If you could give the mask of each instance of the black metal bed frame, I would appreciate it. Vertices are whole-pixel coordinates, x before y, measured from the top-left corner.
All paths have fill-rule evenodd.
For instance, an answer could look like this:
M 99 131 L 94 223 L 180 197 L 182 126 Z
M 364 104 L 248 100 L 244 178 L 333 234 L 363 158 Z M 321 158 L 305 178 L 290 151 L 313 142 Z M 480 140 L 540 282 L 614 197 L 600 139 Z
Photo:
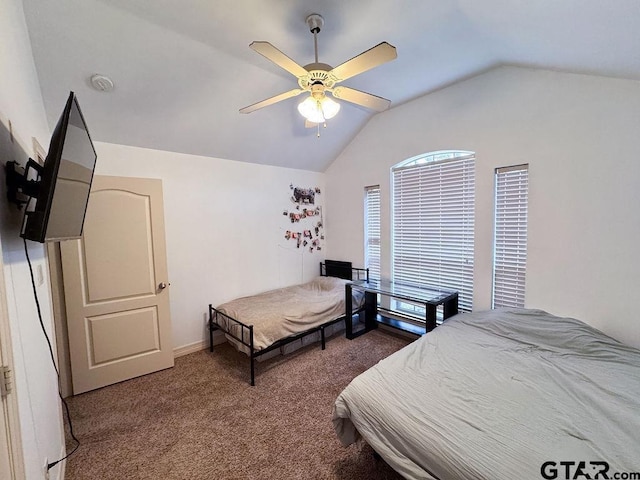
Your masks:
M 255 359 L 258 357 L 308 335 L 319 331 L 321 335 L 321 349 L 325 350 L 325 328 L 345 320 L 345 316 L 343 316 L 299 333 L 279 340 L 267 347 L 258 351 L 254 349 L 254 325 L 247 325 L 215 308 L 209 303 L 209 328 L 210 352 L 213 352 L 213 335 L 216 330 L 220 330 L 249 349 L 250 365 L 250 385 L 255 387 Z M 369 281 L 369 269 L 353 268 L 351 262 L 327 260 L 320 263 L 320 276 L 332 276 L 349 280 L 361 280 L 364 273 L 365 280 Z M 226 320 L 227 328 L 218 322 L 218 315 Z M 239 328 L 239 336 L 231 331 Z

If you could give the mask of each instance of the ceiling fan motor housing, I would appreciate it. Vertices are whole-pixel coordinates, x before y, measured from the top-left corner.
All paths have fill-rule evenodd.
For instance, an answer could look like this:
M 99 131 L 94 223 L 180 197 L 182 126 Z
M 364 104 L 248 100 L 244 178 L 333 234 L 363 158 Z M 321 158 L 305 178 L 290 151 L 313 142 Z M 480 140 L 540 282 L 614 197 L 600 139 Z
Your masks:
M 333 67 L 327 64 L 321 63 L 312 63 L 303 67 L 309 72 L 309 74 L 298 78 L 298 84 L 302 89 L 307 90 L 315 83 L 322 83 L 327 88 L 333 88 L 336 82 L 336 78 L 332 75 L 330 73 Z

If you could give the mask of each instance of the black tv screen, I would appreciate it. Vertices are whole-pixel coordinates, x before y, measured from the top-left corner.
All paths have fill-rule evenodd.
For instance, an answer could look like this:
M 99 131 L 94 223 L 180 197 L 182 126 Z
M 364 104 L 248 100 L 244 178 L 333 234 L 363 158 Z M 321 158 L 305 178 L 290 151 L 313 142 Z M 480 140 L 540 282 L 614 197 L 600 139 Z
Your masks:
M 67 102 L 52 135 L 48 152 L 41 173 L 34 209 L 26 211 L 21 234 L 24 238 L 39 242 L 54 241 L 78 238 L 82 235 L 84 220 L 97 156 L 75 94 L 71 91 Z

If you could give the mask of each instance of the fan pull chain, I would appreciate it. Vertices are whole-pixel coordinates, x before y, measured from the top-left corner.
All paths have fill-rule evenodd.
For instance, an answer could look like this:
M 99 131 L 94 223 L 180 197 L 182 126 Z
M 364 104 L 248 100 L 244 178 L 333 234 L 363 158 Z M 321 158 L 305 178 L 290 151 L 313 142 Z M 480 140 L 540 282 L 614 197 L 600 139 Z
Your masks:
M 318 122 L 317 127 L 317 138 L 321 137 L 320 136 L 320 125 Z M 323 128 L 327 129 L 327 125 L 325 121 L 323 124 Z

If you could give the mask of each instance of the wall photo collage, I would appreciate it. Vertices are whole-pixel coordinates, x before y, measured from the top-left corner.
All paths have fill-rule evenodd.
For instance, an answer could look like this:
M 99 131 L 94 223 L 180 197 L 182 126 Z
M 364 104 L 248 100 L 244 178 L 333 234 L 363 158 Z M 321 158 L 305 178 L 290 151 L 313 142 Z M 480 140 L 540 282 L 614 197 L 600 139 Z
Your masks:
M 321 194 L 320 188 L 316 187 L 300 187 L 290 184 L 289 188 L 291 192 L 290 198 L 291 206 L 283 210 L 282 215 L 288 217 L 290 225 L 285 229 L 284 236 L 291 246 L 295 246 L 295 248 L 307 250 L 311 253 L 321 251 L 324 239 L 322 207 L 318 198 Z

